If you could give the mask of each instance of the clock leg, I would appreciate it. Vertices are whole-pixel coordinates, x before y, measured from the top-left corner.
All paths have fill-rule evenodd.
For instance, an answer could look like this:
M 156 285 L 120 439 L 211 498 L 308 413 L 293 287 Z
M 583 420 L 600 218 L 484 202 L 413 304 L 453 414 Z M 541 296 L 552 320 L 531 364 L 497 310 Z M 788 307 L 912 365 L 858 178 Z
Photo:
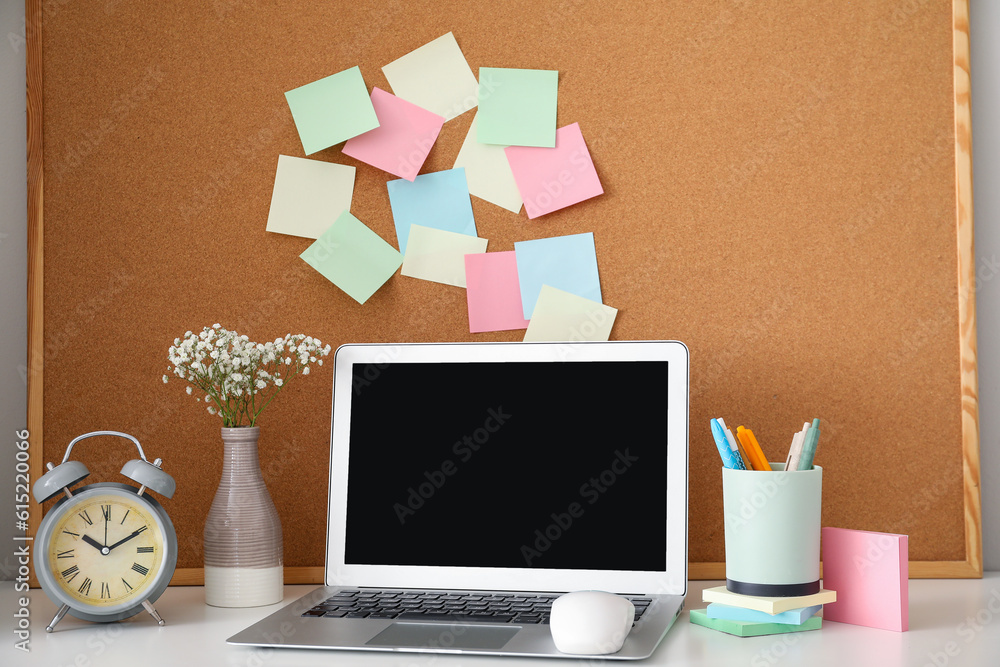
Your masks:
M 46 627 L 46 632 L 51 633 L 60 620 L 63 618 L 69 609 L 68 605 L 64 604 L 57 612 L 50 623 Z
M 161 618 L 155 609 L 152 605 L 148 600 L 145 600 L 141 603 L 146 610 L 157 622 L 161 626 L 165 625 L 165 621 Z

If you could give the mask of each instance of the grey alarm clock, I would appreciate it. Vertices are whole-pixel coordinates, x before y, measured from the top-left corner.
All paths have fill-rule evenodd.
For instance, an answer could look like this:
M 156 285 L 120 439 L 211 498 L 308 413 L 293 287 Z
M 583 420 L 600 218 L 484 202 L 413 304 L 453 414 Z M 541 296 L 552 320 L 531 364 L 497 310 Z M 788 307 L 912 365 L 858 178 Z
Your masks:
M 175 569 L 177 557 L 177 541 L 174 527 L 165 510 L 147 491 L 152 490 L 168 498 L 172 497 L 176 487 L 173 478 L 161 469 L 161 460 L 148 461 L 138 440 L 130 435 L 115 431 L 96 431 L 79 436 L 70 442 L 60 465 L 47 464 L 48 470 L 34 485 L 33 494 L 37 502 L 42 503 L 60 494 L 65 495 L 45 514 L 35 538 L 34 570 L 42 589 L 60 609 L 45 630 L 50 633 L 67 612 L 80 619 L 95 622 L 120 621 L 146 609 L 161 626 L 164 622 L 152 605 L 166 589 Z M 120 472 L 139 486 L 110 482 L 89 484 L 74 491 L 70 488 L 91 474 L 85 465 L 69 458 L 75 443 L 96 436 L 117 436 L 133 441 L 141 458 L 128 461 Z

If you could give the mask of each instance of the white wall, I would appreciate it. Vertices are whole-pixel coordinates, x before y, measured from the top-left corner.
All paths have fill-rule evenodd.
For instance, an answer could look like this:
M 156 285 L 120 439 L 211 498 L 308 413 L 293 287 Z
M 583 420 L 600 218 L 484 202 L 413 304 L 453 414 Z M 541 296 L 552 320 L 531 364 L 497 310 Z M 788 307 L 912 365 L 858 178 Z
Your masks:
M 26 246 L 26 174 L 25 83 L 24 2 L 1 0 L 0 5 L 0 579 L 12 579 L 16 572 L 12 537 L 15 531 L 14 492 L 15 432 L 25 428 L 26 418 L 26 381 L 21 378 L 26 362 L 26 281 L 27 269 Z
M 973 168 L 975 242 L 978 265 L 987 260 L 995 264 L 1000 257 L 1000 129 L 1000 39 L 1000 3 L 995 0 L 970 0 L 972 67 Z M 1000 409 L 1000 279 L 982 283 L 977 296 L 981 451 L 984 557 L 985 569 L 1000 570 Z
M 14 571 L 9 547 L 14 530 L 12 506 L 13 491 L 14 432 L 25 427 L 26 401 L 22 371 L 26 355 L 26 195 L 25 172 L 25 53 L 23 40 L 24 3 L 6 0 L 0 3 L 0 546 L 0 579 L 11 578 Z M 971 0 L 974 182 L 977 265 L 1000 255 L 1000 54 L 1000 3 L 995 0 Z M 980 385 L 983 522 L 985 565 L 988 570 L 1000 570 L 1000 409 L 1000 338 L 1000 279 L 983 283 L 977 296 Z

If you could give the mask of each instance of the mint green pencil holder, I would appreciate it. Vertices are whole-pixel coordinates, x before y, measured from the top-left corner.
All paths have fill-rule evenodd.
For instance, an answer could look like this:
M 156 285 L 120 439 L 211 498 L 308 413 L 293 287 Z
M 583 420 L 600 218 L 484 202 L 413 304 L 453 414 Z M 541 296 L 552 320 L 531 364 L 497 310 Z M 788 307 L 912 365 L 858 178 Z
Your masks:
M 822 468 L 816 465 L 812 470 L 784 472 L 784 463 L 771 463 L 772 471 L 751 471 L 723 468 L 723 474 L 727 590 L 740 594 L 775 597 L 807 595 L 820 591 L 820 556 Z

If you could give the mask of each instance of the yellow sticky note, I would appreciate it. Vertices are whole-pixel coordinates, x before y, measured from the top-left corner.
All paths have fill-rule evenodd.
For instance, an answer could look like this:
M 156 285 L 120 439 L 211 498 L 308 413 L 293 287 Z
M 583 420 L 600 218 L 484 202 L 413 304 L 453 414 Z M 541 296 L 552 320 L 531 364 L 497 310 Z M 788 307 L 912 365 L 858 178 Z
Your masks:
M 588 341 L 608 341 L 618 310 L 616 309 L 547 285 L 543 285 L 523 341 L 528 342 L 553 341 L 573 342 Z
M 411 225 L 401 272 L 402 275 L 460 287 L 466 287 L 465 264 L 465 254 L 485 253 L 489 240 L 473 236 L 414 224 Z

